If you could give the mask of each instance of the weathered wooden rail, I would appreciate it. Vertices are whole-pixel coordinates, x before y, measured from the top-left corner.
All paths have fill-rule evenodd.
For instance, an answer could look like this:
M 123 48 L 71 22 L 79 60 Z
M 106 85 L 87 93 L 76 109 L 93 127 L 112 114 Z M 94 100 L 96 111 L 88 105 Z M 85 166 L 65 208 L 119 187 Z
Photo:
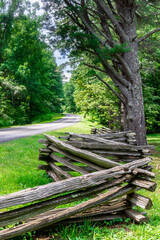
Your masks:
M 152 146 L 136 146 L 136 141 L 134 138 L 134 145 L 130 138 L 130 141 L 127 140 L 129 135 L 130 137 L 133 136 L 135 137 L 135 133 L 128 131 L 125 132 L 108 133 L 104 134 L 85 134 L 65 133 L 68 135 L 61 137 L 61 138 L 65 140 L 71 145 L 84 150 L 88 150 L 101 156 L 106 158 L 107 157 L 111 158 L 111 156 L 115 163 L 116 162 L 128 162 L 145 157 L 151 155 L 150 150 L 154 147 Z
M 105 127 L 104 127 L 100 129 L 93 127 L 91 130 L 91 134 L 94 135 L 92 134 L 100 135 L 104 135 L 102 136 L 106 135 L 105 138 L 108 139 L 115 141 L 117 141 L 124 142 L 129 144 L 136 145 L 137 141 L 136 143 L 136 134 L 134 132 L 128 131 L 119 132 L 119 131 L 109 129 Z
M 111 220 L 117 218 L 122 218 L 129 217 L 139 223 L 149 220 L 143 214 L 132 209 L 135 205 L 145 209 L 150 209 L 152 206 L 152 201 L 148 198 L 137 193 L 141 188 L 151 191 L 155 191 L 156 183 L 150 179 L 156 177 L 152 171 L 151 160 L 148 156 L 151 147 L 136 146 L 116 141 L 105 139 L 100 136 L 95 136 L 89 135 L 68 133 L 65 137 L 66 141 L 62 141 L 52 136 L 45 135 L 45 139 L 38 140 L 45 146 L 38 151 L 40 152 L 39 159 L 43 164 L 39 165 L 39 169 L 45 170 L 54 182 L 44 185 L 24 190 L 3 196 L 0 196 L 0 209 L 4 209 L 0 214 L 0 227 L 16 224 L 17 226 L 5 229 L 0 231 L 0 239 L 7 239 L 35 230 L 60 223 L 65 224 L 76 222 L 81 222 L 86 218 L 95 221 Z M 105 157 L 99 154 L 93 153 L 90 148 L 82 147 L 86 143 L 92 145 L 105 146 L 104 150 L 115 152 L 122 150 L 126 152 L 141 153 L 127 163 L 122 158 L 120 162 Z M 75 206 L 67 208 L 55 208 L 73 202 L 75 203 Z M 20 207 L 13 210 L 6 210 L 8 207 L 18 206 Z M 82 203 L 77 203 L 80 199 Z M 73 177 L 78 174 L 80 176 Z M 17 225 L 18 221 L 21 224 Z

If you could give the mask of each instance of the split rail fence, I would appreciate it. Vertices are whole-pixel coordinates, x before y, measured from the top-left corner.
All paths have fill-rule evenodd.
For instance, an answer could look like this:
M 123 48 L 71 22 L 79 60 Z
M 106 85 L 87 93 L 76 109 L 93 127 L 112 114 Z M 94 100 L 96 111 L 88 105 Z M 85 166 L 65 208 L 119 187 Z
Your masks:
M 39 149 L 39 160 L 44 164 L 40 164 L 38 168 L 46 171 L 48 175 L 52 178 L 53 182 L 48 184 L 20 191 L 0 197 L 0 209 L 4 209 L 15 206 L 20 206 L 16 209 L 7 211 L 0 213 L 0 227 L 4 227 L 13 224 L 20 223 L 12 228 L 7 228 L 0 231 L 0 239 L 7 239 L 32 231 L 46 227 L 51 225 L 83 222 L 86 218 L 92 221 L 97 221 L 110 220 L 128 217 L 132 218 L 135 222 L 140 223 L 149 220 L 146 216 L 132 208 L 138 206 L 144 209 L 150 209 L 152 206 L 152 201 L 148 198 L 138 193 L 141 188 L 150 191 L 155 191 L 156 183 L 152 180 L 156 175 L 152 172 L 151 159 L 149 156 L 152 146 L 138 146 L 126 143 L 127 133 L 133 138 L 134 134 L 129 132 L 121 133 L 107 133 L 98 135 L 67 133 L 67 135 L 62 137 L 65 141 L 62 141 L 50 135 L 45 135 L 45 139 L 38 140 L 45 146 Z M 76 204 L 72 207 L 62 208 L 61 205 L 67 204 L 72 202 Z

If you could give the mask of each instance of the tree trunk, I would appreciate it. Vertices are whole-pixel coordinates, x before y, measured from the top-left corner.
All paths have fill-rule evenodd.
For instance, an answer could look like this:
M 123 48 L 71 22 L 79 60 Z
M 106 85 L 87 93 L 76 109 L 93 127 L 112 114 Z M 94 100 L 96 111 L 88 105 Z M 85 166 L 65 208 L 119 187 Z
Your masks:
M 126 52 L 123 57 L 125 61 L 128 65 L 131 71 L 132 75 L 132 80 L 129 85 L 126 96 L 127 96 L 126 102 L 125 106 L 123 103 L 123 126 L 124 130 L 130 130 L 136 133 L 137 143 L 139 145 L 147 145 L 146 134 L 145 125 L 144 106 L 143 102 L 142 83 L 140 72 L 140 68 L 138 56 L 138 50 L 137 31 L 136 27 L 135 14 L 136 6 L 134 0 L 129 0 L 121 1 L 117 0 L 116 3 L 117 10 L 120 16 L 123 16 L 123 21 L 121 25 L 123 29 L 127 35 L 129 39 L 129 43 L 130 51 Z M 127 80 L 127 77 L 124 72 L 124 76 Z M 124 43 L 123 39 L 121 39 L 121 43 Z
M 130 130 L 135 132 L 137 136 L 137 145 L 146 145 L 147 143 L 146 138 L 145 123 L 142 87 L 138 54 L 138 42 L 136 24 L 136 0 L 95 0 L 91 1 L 82 0 L 77 2 L 77 8 L 74 1 L 65 0 L 63 1 L 58 1 L 62 3 L 62 8 L 67 6 L 69 7 L 66 12 L 73 25 L 76 25 L 82 30 L 78 32 L 81 35 L 83 31 L 82 40 L 86 35 L 87 44 L 85 45 L 83 40 L 79 43 L 82 50 L 87 53 L 87 56 L 90 56 L 90 61 L 85 63 L 86 59 L 82 57 L 82 60 L 85 65 L 96 70 L 95 76 L 108 87 L 109 90 L 119 99 L 123 106 L 123 124 L 124 130 Z M 99 75 L 100 72 L 110 77 L 119 91 L 117 91 L 103 79 L 103 75 Z M 70 44 L 74 49 L 75 47 L 68 38 L 68 32 L 65 38 L 67 46 Z M 122 44 L 129 45 L 130 50 L 125 52 L 123 48 Z M 89 44 L 91 39 L 95 40 L 95 44 Z M 70 34 L 73 39 L 73 34 L 71 29 Z M 115 48 L 119 46 L 119 50 Z M 78 50 L 76 55 L 79 55 Z M 51 0 L 55 3 L 57 1 Z M 62 39 L 64 42 L 64 35 Z M 63 6 L 65 2 L 66 6 Z M 75 38 L 76 42 L 77 38 Z

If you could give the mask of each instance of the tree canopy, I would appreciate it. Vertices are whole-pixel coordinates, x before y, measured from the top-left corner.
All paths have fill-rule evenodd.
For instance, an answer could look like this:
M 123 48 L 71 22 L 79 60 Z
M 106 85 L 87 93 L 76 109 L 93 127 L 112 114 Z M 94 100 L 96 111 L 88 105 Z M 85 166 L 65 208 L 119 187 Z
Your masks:
M 138 144 L 146 144 L 145 125 L 144 110 L 142 90 L 142 82 L 140 73 L 141 67 L 139 63 L 138 48 L 139 50 L 140 43 L 144 42 L 148 37 L 160 30 L 159 25 L 159 1 L 136 0 L 88 0 L 83 0 L 79 1 L 73 0 L 50 0 L 46 1 L 43 1 L 46 9 L 52 20 L 54 14 L 54 24 L 50 20 L 50 29 L 56 31 L 56 38 L 52 37 L 52 42 L 57 42 L 57 47 L 61 47 L 62 52 L 70 51 L 70 56 L 73 60 L 81 62 L 90 68 L 98 71 L 98 73 L 93 70 L 93 74 L 101 81 L 106 82 L 100 73 L 104 73 L 111 78 L 118 91 L 116 91 L 110 86 L 108 85 L 109 89 L 119 100 L 121 104 L 121 119 L 124 130 L 131 130 L 137 133 L 137 138 Z M 56 27 L 54 26 L 56 20 Z
M 42 18 L 36 17 L 35 10 L 29 11 L 30 7 L 29 2 L 27 6 L 24 1 L 8 1 L 4 3 L 1 1 L 2 6 L 0 16 L 1 25 L 0 34 L 1 47 L 0 48 L 1 53 L 0 56 L 0 99 L 0 113 L 1 119 L 0 126 L 15 124 L 22 124 L 30 122 L 36 117 L 42 114 L 61 111 L 61 104 L 63 95 L 62 88 L 61 74 L 57 67 L 52 51 L 45 41 L 45 36 L 41 34 L 42 24 Z M 23 12 L 28 7 L 28 9 L 27 14 Z

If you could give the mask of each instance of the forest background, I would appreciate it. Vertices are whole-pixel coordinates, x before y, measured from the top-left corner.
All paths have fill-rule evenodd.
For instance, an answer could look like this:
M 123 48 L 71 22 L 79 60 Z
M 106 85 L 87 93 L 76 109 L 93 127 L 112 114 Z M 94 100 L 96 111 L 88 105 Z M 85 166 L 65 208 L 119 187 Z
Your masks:
M 52 40 L 53 35 L 57 33 L 52 23 L 48 24 L 49 14 L 45 14 L 38 17 L 37 12 L 39 9 L 38 3 L 32 4 L 28 1 L 9 1 L 0 1 L 0 127 L 6 127 L 14 125 L 19 125 L 31 123 L 38 117 L 45 115 L 51 119 L 53 113 L 58 112 L 66 112 L 81 113 L 90 117 L 91 119 L 111 128 L 120 128 L 120 116 L 121 112 L 119 100 L 103 83 L 93 76 L 93 72 L 87 68 L 84 64 L 79 61 L 79 57 L 72 52 L 69 56 L 75 61 L 70 63 L 73 69 L 71 78 L 69 82 L 62 84 L 62 74 L 60 69 L 56 64 L 53 54 L 55 47 Z M 160 84 L 159 80 L 160 74 L 160 56 L 159 43 L 160 37 L 158 32 L 146 39 L 139 47 L 139 57 L 141 65 L 141 73 L 143 85 L 143 92 L 147 133 L 160 132 Z M 158 6 L 158 2 L 154 1 L 154 9 L 152 3 L 149 6 L 141 5 L 141 11 L 144 17 L 138 24 L 138 34 L 142 36 L 145 31 L 150 31 L 156 27 L 159 23 L 158 14 L 159 10 Z M 105 78 L 105 82 L 115 90 L 115 87 L 109 78 Z M 86 60 L 89 56 L 85 55 Z
M 56 64 L 52 49 L 47 43 L 47 37 L 45 33 L 42 33 L 43 20 L 43 16 L 38 16 L 37 12 L 39 9 L 39 3 L 32 4 L 28 1 L 0 1 L 0 127 L 5 127 L 15 125 L 20 125 L 30 123 L 43 115 L 50 120 L 52 117 L 54 112 L 62 112 L 62 105 L 63 95 L 62 84 L 62 80 L 61 73 Z

